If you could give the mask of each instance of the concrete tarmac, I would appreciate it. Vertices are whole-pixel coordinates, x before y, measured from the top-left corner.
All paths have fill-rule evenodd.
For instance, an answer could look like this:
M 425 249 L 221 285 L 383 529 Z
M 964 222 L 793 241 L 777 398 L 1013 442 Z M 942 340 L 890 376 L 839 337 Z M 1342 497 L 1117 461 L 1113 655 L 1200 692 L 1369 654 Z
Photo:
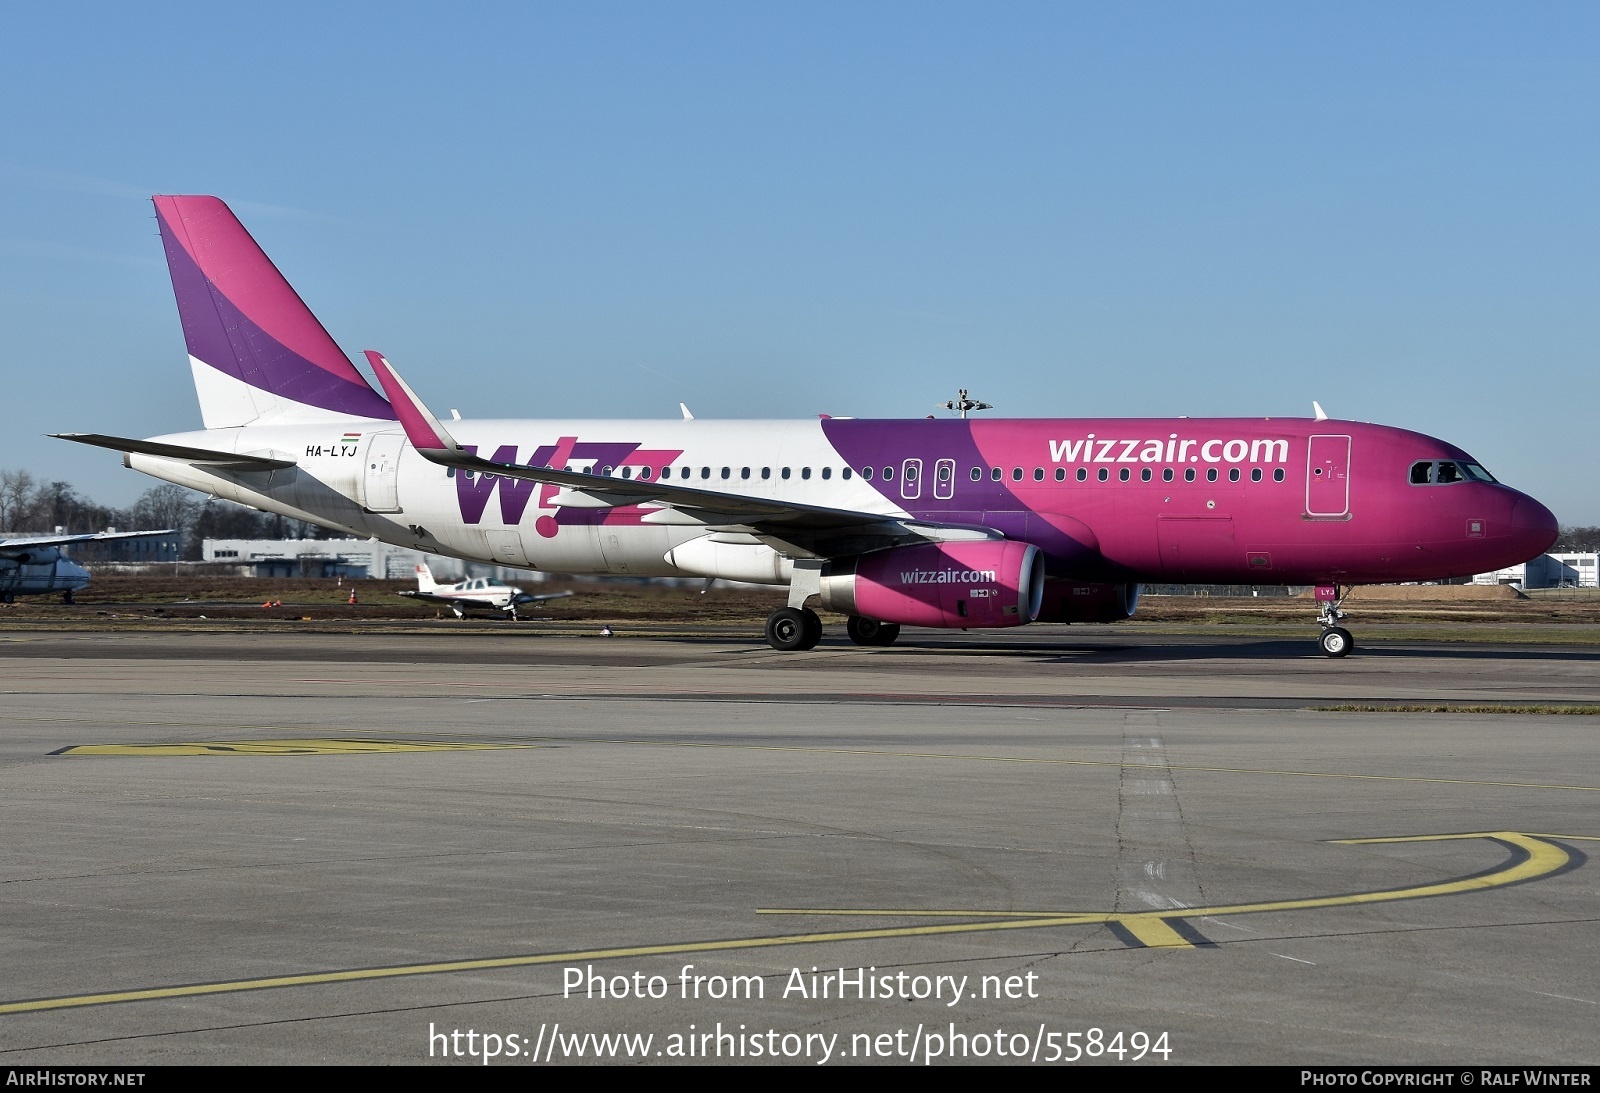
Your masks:
M 1600 718 L 1591 715 L 1356 713 L 1313 709 L 1342 703 L 1600 704 L 1600 648 L 1363 643 L 1346 661 L 1324 660 L 1308 641 L 1137 636 L 1110 627 L 1031 628 L 1002 636 L 916 633 L 887 650 L 834 642 L 798 655 L 723 636 L 555 638 L 532 629 L 336 634 L 248 631 L 0 633 L 0 801 L 6 837 L 0 849 L 0 1061 L 7 1064 L 358 1063 L 537 1065 L 566 1061 L 903 1062 L 1594 1064 L 1600 1011 L 1597 870 L 1586 861 L 1600 839 Z

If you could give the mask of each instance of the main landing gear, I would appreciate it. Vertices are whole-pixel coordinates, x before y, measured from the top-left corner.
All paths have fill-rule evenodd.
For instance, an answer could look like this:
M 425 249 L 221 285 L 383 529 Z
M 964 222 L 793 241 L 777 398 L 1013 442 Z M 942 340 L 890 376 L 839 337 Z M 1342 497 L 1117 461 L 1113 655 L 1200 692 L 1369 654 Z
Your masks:
M 1340 586 L 1335 585 L 1317 586 L 1316 595 L 1319 605 L 1318 625 L 1323 629 L 1318 640 L 1319 647 L 1325 656 L 1332 658 L 1341 658 L 1348 655 L 1354 648 L 1354 639 L 1349 631 L 1338 625 L 1347 615 L 1338 608 L 1348 590 L 1340 591 Z
M 855 644 L 868 647 L 890 645 L 899 637 L 900 625 L 852 615 L 847 622 L 847 634 Z
M 814 610 L 804 607 L 785 607 L 777 610 L 768 618 L 765 629 L 766 639 L 771 647 L 780 651 L 799 651 L 812 649 L 819 643 L 822 636 L 822 622 Z

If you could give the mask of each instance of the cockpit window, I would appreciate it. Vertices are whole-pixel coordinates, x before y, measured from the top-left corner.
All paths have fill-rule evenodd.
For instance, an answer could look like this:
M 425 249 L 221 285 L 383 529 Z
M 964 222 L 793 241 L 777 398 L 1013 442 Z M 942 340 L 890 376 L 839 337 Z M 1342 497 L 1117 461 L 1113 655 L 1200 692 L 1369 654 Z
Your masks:
M 1473 463 L 1442 460 L 1438 461 L 1423 461 L 1412 464 L 1409 473 L 1409 480 L 1412 485 L 1453 484 L 1467 482 L 1479 482 L 1492 483 L 1498 481 L 1480 465 Z

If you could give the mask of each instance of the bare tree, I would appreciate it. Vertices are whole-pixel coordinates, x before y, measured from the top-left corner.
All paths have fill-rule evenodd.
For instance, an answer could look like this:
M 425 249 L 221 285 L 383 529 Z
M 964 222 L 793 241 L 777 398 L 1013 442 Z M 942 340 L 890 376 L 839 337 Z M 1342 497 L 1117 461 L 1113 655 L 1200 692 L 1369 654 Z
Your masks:
M 30 473 L 26 470 L 12 471 L 0 471 L 0 530 L 20 531 L 26 526 L 27 516 L 35 489 L 35 483 Z
M 131 510 L 131 520 L 140 529 L 154 529 L 173 528 L 187 532 L 198 518 L 201 504 L 193 490 L 173 484 L 165 484 L 148 489 L 135 502 Z

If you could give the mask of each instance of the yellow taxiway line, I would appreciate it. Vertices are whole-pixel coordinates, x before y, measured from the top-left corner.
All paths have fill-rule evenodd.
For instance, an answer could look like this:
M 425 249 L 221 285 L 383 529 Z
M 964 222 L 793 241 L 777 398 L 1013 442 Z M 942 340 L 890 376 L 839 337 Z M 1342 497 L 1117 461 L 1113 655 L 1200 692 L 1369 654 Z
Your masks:
M 30 1013 L 117 1003 L 191 997 L 276 988 L 314 986 L 457 972 L 496 970 L 561 963 L 779 947 L 853 941 L 1085 925 L 1109 925 L 1146 948 L 1180 948 L 1194 945 L 1176 926 L 1191 918 L 1363 905 L 1474 892 L 1530 881 L 1559 872 L 1573 863 L 1572 854 L 1553 840 L 1594 838 L 1501 831 L 1338 840 L 1340 845 L 1471 840 L 1483 839 L 1501 843 L 1513 852 L 1500 867 L 1469 876 L 1420 886 L 1290 900 L 1186 908 L 1163 912 L 1003 912 L 972 910 L 761 909 L 761 914 L 880 916 L 895 917 L 960 917 L 970 921 L 672 943 L 353 969 L 97 993 L 0 1003 L 0 1015 Z

